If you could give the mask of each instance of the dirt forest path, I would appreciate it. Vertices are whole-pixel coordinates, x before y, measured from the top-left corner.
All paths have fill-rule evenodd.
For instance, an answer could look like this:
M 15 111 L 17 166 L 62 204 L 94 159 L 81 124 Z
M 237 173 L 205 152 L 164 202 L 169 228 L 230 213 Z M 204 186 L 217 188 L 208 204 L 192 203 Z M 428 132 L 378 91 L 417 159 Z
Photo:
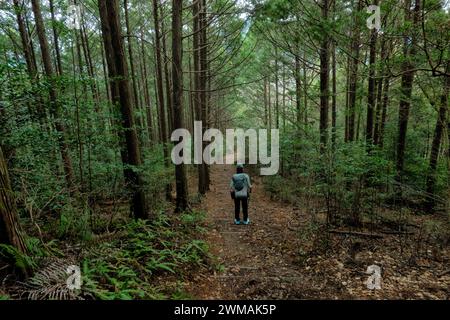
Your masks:
M 211 181 L 210 189 L 200 206 L 206 213 L 207 232 L 206 239 L 212 255 L 216 261 L 210 265 L 220 265 L 219 270 L 211 270 L 196 274 L 187 291 L 191 297 L 198 299 L 374 299 L 396 299 L 413 298 L 448 299 L 448 268 L 445 263 L 432 260 L 421 262 L 430 264 L 426 268 L 418 265 L 414 267 L 406 260 L 410 253 L 402 256 L 399 250 L 398 235 L 388 235 L 379 239 L 336 236 L 330 244 L 333 248 L 326 253 L 316 248 L 315 240 L 323 239 L 316 234 L 311 238 L 308 233 L 323 232 L 318 230 L 310 230 L 312 216 L 306 210 L 272 199 L 265 191 L 261 178 L 257 175 L 251 175 L 253 187 L 249 208 L 250 225 L 234 225 L 234 204 L 229 193 L 229 183 L 232 175 L 235 171 L 235 165 L 215 165 L 210 167 Z M 366 267 L 373 264 L 381 265 L 383 269 L 382 290 L 368 290 L 365 282 L 367 278 Z M 356 244 L 360 246 L 359 251 L 352 251 Z
M 208 234 L 207 239 L 211 251 L 223 268 L 213 274 L 201 275 L 204 279 L 196 284 L 193 294 L 198 299 L 297 299 L 304 298 L 307 291 L 303 286 L 306 282 L 296 260 L 299 238 L 294 228 L 290 226 L 294 220 L 298 223 L 299 216 L 295 216 L 294 208 L 271 200 L 269 195 L 264 192 L 262 183 L 259 177 L 252 177 L 253 191 L 250 201 L 249 210 L 250 225 L 233 225 L 234 206 L 229 193 L 229 181 L 236 167 L 232 165 L 216 165 L 211 167 L 211 190 L 203 201 L 202 207 L 207 213 Z

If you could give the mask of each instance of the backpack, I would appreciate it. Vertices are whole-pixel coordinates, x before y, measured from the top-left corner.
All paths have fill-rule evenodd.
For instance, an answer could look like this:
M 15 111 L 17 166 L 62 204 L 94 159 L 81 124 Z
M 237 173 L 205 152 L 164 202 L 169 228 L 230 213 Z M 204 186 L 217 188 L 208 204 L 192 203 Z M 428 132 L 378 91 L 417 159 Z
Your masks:
M 246 177 L 243 175 L 236 175 L 232 177 L 234 178 L 233 179 L 234 187 L 236 191 L 240 191 L 244 189 Z

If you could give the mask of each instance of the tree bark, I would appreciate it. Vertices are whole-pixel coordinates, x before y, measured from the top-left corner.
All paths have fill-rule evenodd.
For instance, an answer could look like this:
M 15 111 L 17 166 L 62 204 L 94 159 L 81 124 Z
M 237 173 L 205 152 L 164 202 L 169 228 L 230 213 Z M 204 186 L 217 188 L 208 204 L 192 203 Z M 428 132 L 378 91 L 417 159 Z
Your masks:
M 302 87 L 301 89 L 300 69 L 301 69 L 300 62 L 300 57 L 298 56 L 298 52 L 295 56 L 295 66 L 294 70 L 295 82 L 295 88 L 296 108 L 296 118 L 297 126 L 299 127 L 302 122 L 301 101 L 301 93 Z
M 356 14 L 355 14 L 353 30 L 353 35 L 352 40 L 350 64 L 349 77 L 349 105 L 348 128 L 348 134 L 347 141 L 354 141 L 355 137 L 355 127 L 356 105 L 357 84 L 359 59 L 360 49 L 360 31 L 359 22 Z M 356 8 L 356 13 L 360 12 L 362 7 L 362 0 L 358 0 Z
M 174 121 L 173 116 L 173 106 L 172 95 L 171 74 L 171 70 L 169 70 L 169 62 L 170 62 L 168 53 L 167 48 L 166 40 L 167 38 L 165 28 L 163 5 L 159 6 L 161 14 L 161 35 L 162 35 L 161 39 L 162 45 L 162 55 L 164 59 L 164 67 L 166 96 L 167 106 L 166 111 L 167 109 L 167 114 L 168 132 L 172 132 L 174 127 L 173 124 Z
M 174 120 L 173 124 L 175 129 L 183 128 L 183 79 L 182 56 L 182 20 L 183 0 L 173 0 L 172 3 L 172 87 L 173 85 L 172 97 Z M 175 166 L 176 190 L 177 195 L 175 212 L 182 212 L 189 209 L 188 200 L 188 194 L 186 172 L 184 164 L 179 164 Z
M 333 40 L 332 47 L 332 97 L 331 116 L 332 134 L 331 138 L 332 142 L 332 146 L 333 150 L 335 149 L 336 145 L 336 124 L 337 116 L 336 101 L 337 97 L 336 78 L 337 77 L 336 72 L 336 44 Z M 336 1 L 334 0 L 333 5 Z
M 420 0 L 415 0 L 414 12 L 411 12 L 410 5 L 410 1 L 406 1 L 405 8 L 405 20 L 412 23 L 411 27 L 412 31 L 404 37 L 404 53 L 405 61 L 403 62 L 402 69 L 401 87 L 400 91 L 401 93 L 399 107 L 398 125 L 397 152 L 396 157 L 397 180 L 401 182 L 401 178 L 404 167 L 404 159 L 406 143 L 406 138 L 412 92 L 413 82 L 415 73 L 413 69 L 414 68 L 412 60 L 416 52 L 417 37 L 415 28 L 419 26 L 420 12 L 421 3 Z
M 62 74 L 62 67 L 60 50 L 59 45 L 58 31 L 57 31 L 55 23 L 56 23 L 55 15 L 54 10 L 54 2 L 53 0 L 49 0 L 50 14 L 51 12 L 52 29 L 54 42 L 56 61 L 56 66 L 57 74 L 60 75 Z
M 384 143 L 384 133 L 387 115 L 387 111 L 389 103 L 389 96 L 390 80 L 389 76 L 384 79 L 383 91 L 382 112 L 380 126 L 379 140 L 379 144 L 380 148 L 382 148 Z
M 144 107 L 146 112 L 147 118 L 147 133 L 149 138 L 149 142 L 157 140 L 155 135 L 158 131 L 157 124 L 153 122 L 152 102 L 149 90 L 148 72 L 147 67 L 146 53 L 144 43 L 144 41 L 141 41 L 141 53 L 140 51 L 141 57 L 140 61 L 141 63 L 141 77 L 144 96 Z M 144 34 L 143 30 L 141 27 L 140 34 L 143 40 Z
M 195 121 L 201 121 L 203 129 L 204 131 L 207 124 L 205 123 L 206 117 L 206 92 L 205 94 L 206 86 L 206 80 L 205 73 L 206 61 L 205 52 L 206 46 L 204 28 L 205 30 L 204 22 L 205 18 L 204 15 L 203 0 L 195 0 L 192 6 L 193 24 L 193 53 L 194 75 L 194 94 L 195 116 Z M 205 165 L 203 162 L 197 165 L 198 177 L 198 193 L 204 195 L 208 189 Z M 203 153 L 204 146 L 202 142 L 202 151 Z
M 437 178 L 436 173 L 439 151 L 444 130 L 446 122 L 447 113 L 448 105 L 448 99 L 450 88 L 450 77 L 445 75 L 444 80 L 443 91 L 440 98 L 440 104 L 438 112 L 438 118 L 436 122 L 432 143 L 429 162 L 429 166 L 426 184 L 426 190 L 429 195 L 427 199 L 426 208 L 432 212 L 435 208 L 436 203 L 434 195 L 435 193 L 435 187 Z M 450 62 L 447 62 L 446 73 L 450 72 Z
M 133 53 L 132 40 L 131 30 L 130 26 L 128 8 L 128 0 L 124 0 L 124 8 L 126 29 L 127 47 L 129 64 L 130 66 L 129 68 L 131 75 L 132 94 L 131 96 L 134 108 L 141 110 L 141 106 L 139 102 L 137 79 L 136 75 L 134 57 Z M 137 122 L 140 128 L 139 133 L 144 127 L 144 123 L 141 114 L 140 116 L 136 116 Z
M 140 174 L 136 171 L 141 165 L 141 153 L 134 122 L 132 101 L 129 86 L 129 80 L 124 48 L 123 40 L 120 27 L 119 16 L 118 0 L 106 1 L 108 0 L 98 0 L 103 39 L 107 58 L 108 67 L 113 103 L 120 106 L 122 121 L 123 132 L 121 132 L 122 141 L 126 144 L 121 148 L 122 161 L 124 166 L 124 171 L 125 181 L 132 195 L 131 204 L 131 210 L 135 218 L 147 218 L 147 203 L 144 191 L 144 183 Z
M 387 76 L 387 72 L 385 72 L 384 63 L 382 63 L 379 73 L 378 79 L 376 82 L 377 91 L 376 102 L 375 123 L 373 135 L 373 141 L 374 145 L 379 145 L 380 143 L 381 116 L 382 112 L 383 98 L 383 86 L 384 80 Z M 386 41 L 387 40 L 383 39 L 380 50 L 381 61 L 385 62 L 388 57 L 386 45 Z
M 328 135 L 328 121 L 329 99 L 329 38 L 327 32 L 329 31 L 325 30 L 322 32 L 324 32 L 320 50 L 320 125 L 320 149 L 323 153 L 327 145 Z M 328 20 L 329 8 L 329 0 L 322 0 L 322 19 L 326 22 Z
M 10 245 L 17 249 L 20 253 L 27 254 L 28 252 L 24 239 L 23 232 L 20 225 L 13 191 L 11 185 L 6 160 L 5 160 L 1 146 L 0 147 L 0 243 Z M 22 273 L 26 276 L 30 270 L 25 269 L 21 269 Z
M 279 93 L 279 85 L 278 66 L 278 51 L 276 46 L 275 49 L 275 128 L 278 129 L 279 129 L 279 96 L 278 91 Z
M 208 87 L 209 82 L 208 71 L 209 64 L 208 61 L 208 48 L 207 27 L 208 23 L 207 18 L 207 9 L 206 0 L 200 0 L 201 7 L 200 8 L 200 17 L 199 21 L 200 33 L 200 66 L 201 70 L 200 75 L 200 87 L 201 115 L 203 134 L 209 128 L 208 116 L 209 102 Z M 200 194 L 204 195 L 209 189 L 209 167 L 203 160 L 201 165 L 202 177 L 201 189 L 200 187 L 199 189 Z M 202 154 L 208 143 L 207 141 L 202 141 Z
M 13 0 L 14 7 L 16 14 L 16 18 L 18 26 L 19 33 L 21 38 L 22 48 L 26 63 L 30 81 L 34 85 L 36 85 L 38 81 L 38 77 L 36 63 L 34 58 L 34 54 L 30 37 L 29 37 L 26 24 L 24 20 L 24 12 L 25 8 L 23 3 L 19 3 L 19 0 Z M 34 109 L 31 105 L 30 108 L 33 115 L 39 120 L 42 125 L 45 121 L 45 111 L 43 105 L 42 96 L 36 91 L 36 106 Z
M 50 83 L 49 90 L 51 109 L 55 122 L 55 128 L 59 135 L 58 140 L 60 152 L 62 157 L 66 183 L 68 188 L 71 190 L 73 186 L 73 170 L 71 157 L 65 135 L 66 129 L 64 124 L 60 118 L 60 103 L 59 103 L 56 89 L 55 76 L 53 70 L 48 42 L 45 32 L 45 27 L 43 21 L 39 0 L 31 0 L 32 6 L 35 19 L 36 29 L 38 35 L 41 51 L 44 68 L 47 78 Z
M 166 167 L 168 168 L 170 164 L 168 145 L 168 136 L 166 123 L 165 102 L 164 98 L 163 79 L 163 61 L 161 55 L 161 39 L 160 28 L 158 4 L 158 0 L 153 0 L 153 12 L 155 31 L 155 44 L 156 66 L 156 83 L 158 103 L 159 113 L 160 139 L 163 146 L 163 153 Z M 171 188 L 170 184 L 167 184 L 165 189 L 166 195 L 166 199 L 171 199 Z
M 376 82 L 375 75 L 376 50 L 377 40 L 377 33 L 376 29 L 372 29 L 370 39 L 369 68 L 368 91 L 367 103 L 368 102 L 367 108 L 366 125 L 366 140 L 367 148 L 370 149 L 373 142 L 373 136 L 375 101 L 376 96 L 375 87 Z M 376 0 L 375 2 L 376 6 L 378 3 Z

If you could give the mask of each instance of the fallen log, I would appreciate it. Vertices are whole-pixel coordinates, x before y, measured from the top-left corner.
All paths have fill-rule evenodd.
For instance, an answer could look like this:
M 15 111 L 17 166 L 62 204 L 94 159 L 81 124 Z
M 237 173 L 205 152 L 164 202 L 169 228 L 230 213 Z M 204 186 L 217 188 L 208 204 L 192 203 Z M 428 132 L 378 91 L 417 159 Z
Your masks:
M 382 238 L 385 236 L 382 234 L 374 233 L 370 233 L 353 231 L 335 230 L 330 230 L 327 232 L 337 234 L 350 235 L 366 237 L 377 238 Z
M 402 235 L 411 235 L 415 233 L 411 231 L 402 231 L 386 230 L 382 230 L 384 231 L 379 231 L 384 234 Z

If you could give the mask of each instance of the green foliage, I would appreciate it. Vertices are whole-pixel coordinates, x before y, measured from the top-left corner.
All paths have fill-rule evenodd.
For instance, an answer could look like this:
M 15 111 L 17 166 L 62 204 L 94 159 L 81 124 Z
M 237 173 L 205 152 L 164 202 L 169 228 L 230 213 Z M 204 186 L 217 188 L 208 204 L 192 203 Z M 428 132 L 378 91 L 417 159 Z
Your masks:
M 20 269 L 23 270 L 27 270 L 32 269 L 37 266 L 32 257 L 21 252 L 16 248 L 13 246 L 5 244 L 0 244 L 0 254 L 8 259 L 13 259 L 15 262 L 15 266 Z
M 202 240 L 195 239 L 203 230 L 196 225 L 202 222 L 204 215 L 196 212 L 186 213 L 179 217 L 170 219 L 164 215 L 160 215 L 157 221 L 153 223 L 142 220 L 133 221 L 124 226 L 117 232 L 123 235 L 110 242 L 102 243 L 86 256 L 83 263 L 83 270 L 84 290 L 101 299 L 159 299 L 172 297 L 187 298 L 178 285 L 172 293 L 166 291 L 155 283 L 156 279 L 166 278 L 172 276 L 178 278 L 182 277 L 186 266 L 193 266 L 200 267 L 204 266 L 208 248 Z
M 61 209 L 60 214 L 59 225 L 57 229 L 59 238 L 63 238 L 68 237 L 75 239 L 85 240 L 89 240 L 91 236 L 91 228 L 90 223 L 91 211 L 88 207 L 87 204 L 82 207 L 77 207 L 70 203 L 66 203 Z

